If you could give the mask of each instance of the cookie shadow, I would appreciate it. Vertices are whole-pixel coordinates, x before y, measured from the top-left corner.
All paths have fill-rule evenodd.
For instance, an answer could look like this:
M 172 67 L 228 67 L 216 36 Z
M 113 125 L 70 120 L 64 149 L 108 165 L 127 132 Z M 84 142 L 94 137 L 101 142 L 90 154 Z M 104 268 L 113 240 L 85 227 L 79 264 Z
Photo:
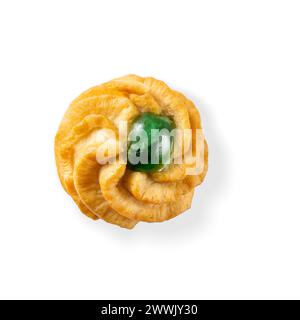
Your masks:
M 217 126 L 215 119 L 217 118 L 214 114 L 216 109 L 212 108 L 203 98 L 199 99 L 191 93 L 186 90 L 182 90 L 197 106 L 201 114 L 202 124 L 204 132 L 209 148 L 209 165 L 207 175 L 202 185 L 196 188 L 196 190 L 191 209 L 185 213 L 169 221 L 163 223 L 147 224 L 142 223 L 136 227 L 136 233 L 140 234 L 144 237 L 151 237 L 152 241 L 158 241 L 160 244 L 162 240 L 170 240 L 194 237 L 195 235 L 204 234 L 215 226 L 211 223 L 214 221 L 216 208 L 218 204 L 218 200 L 226 190 L 229 182 L 230 166 L 230 160 L 229 151 L 224 140 L 221 128 Z

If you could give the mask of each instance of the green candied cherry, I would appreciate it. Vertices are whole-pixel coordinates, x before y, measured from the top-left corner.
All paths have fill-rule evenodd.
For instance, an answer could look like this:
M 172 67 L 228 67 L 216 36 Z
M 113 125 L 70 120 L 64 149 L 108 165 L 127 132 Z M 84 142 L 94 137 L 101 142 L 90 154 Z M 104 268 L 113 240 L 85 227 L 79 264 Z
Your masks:
M 145 172 L 154 172 L 162 170 L 170 164 L 174 146 L 174 139 L 170 132 L 175 128 L 174 121 L 165 116 L 155 114 L 147 112 L 142 114 L 132 123 L 128 136 L 127 164 L 130 169 L 134 171 Z

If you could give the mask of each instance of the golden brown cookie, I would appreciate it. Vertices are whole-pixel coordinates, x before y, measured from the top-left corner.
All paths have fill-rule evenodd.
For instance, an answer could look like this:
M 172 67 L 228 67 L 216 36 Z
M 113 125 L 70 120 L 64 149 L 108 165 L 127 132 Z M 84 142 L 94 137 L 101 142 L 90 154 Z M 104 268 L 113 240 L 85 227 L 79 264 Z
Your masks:
M 195 187 L 201 184 L 206 175 L 208 163 L 208 147 L 203 138 L 203 146 L 199 148 L 198 134 L 202 135 L 200 115 L 194 104 L 183 95 L 169 88 L 164 82 L 148 77 L 144 78 L 133 75 L 128 75 L 92 88 L 84 92 L 71 103 L 62 120 L 55 139 L 55 154 L 58 173 L 62 185 L 66 191 L 74 200 L 82 212 L 93 219 L 102 219 L 108 222 L 129 229 L 133 228 L 138 221 L 153 222 L 163 221 L 174 217 L 190 208 Z M 122 151 L 118 144 L 120 137 L 119 128 L 122 122 L 126 122 L 129 128 L 140 115 L 146 113 L 167 117 L 172 120 L 176 128 L 181 130 L 190 129 L 192 135 L 182 135 L 181 144 L 189 146 L 192 156 L 201 155 L 201 170 L 195 174 L 190 174 L 190 169 L 195 165 L 195 161 L 178 163 L 174 160 L 179 155 L 174 151 L 173 162 L 157 171 L 149 172 L 136 171 L 118 159 Z M 175 137 L 174 148 L 178 152 L 184 150 Z M 110 152 L 113 148 L 116 152 L 116 158 L 112 158 Z M 103 151 L 99 160 L 99 149 Z

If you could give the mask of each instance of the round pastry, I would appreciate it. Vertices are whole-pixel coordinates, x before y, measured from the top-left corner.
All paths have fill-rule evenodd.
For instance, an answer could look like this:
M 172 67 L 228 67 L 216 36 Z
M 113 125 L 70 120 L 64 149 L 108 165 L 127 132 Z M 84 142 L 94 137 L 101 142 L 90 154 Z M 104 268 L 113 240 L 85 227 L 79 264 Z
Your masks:
M 195 188 L 203 182 L 208 168 L 208 151 L 207 144 L 203 136 L 199 112 L 191 101 L 182 94 L 171 89 L 163 82 L 150 77 L 143 78 L 135 75 L 128 75 L 91 88 L 80 95 L 71 103 L 62 120 L 55 138 L 55 154 L 58 173 L 61 183 L 65 190 L 73 199 L 84 214 L 93 219 L 99 219 L 129 229 L 133 228 L 139 221 L 152 222 L 160 222 L 174 217 L 190 208 Z

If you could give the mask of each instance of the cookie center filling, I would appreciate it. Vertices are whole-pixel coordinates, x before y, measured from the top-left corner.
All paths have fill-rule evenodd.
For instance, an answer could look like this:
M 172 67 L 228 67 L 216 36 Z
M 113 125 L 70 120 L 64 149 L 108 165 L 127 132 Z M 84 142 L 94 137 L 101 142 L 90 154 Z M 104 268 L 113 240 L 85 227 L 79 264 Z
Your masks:
M 142 113 L 132 124 L 128 136 L 127 165 L 132 171 L 147 172 L 154 172 L 162 170 L 168 166 L 171 162 L 174 146 L 174 139 L 172 131 L 175 127 L 174 121 L 168 117 L 151 113 Z

